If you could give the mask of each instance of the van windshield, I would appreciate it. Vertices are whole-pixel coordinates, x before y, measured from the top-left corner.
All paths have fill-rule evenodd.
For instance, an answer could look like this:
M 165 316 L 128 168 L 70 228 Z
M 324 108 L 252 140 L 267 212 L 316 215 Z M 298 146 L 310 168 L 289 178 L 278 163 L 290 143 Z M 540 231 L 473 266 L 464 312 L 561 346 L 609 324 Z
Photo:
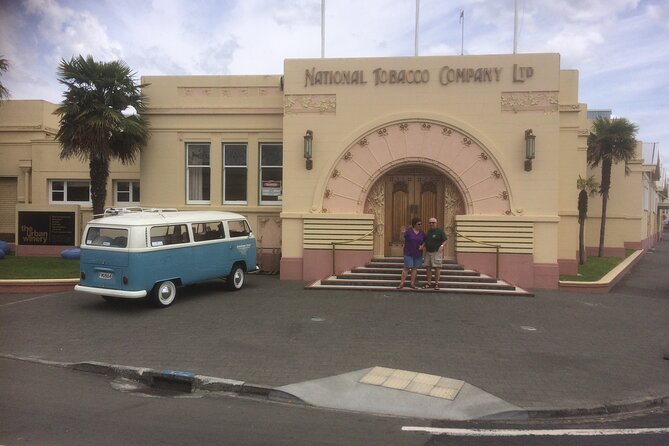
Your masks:
M 100 246 L 124 248 L 127 247 L 128 229 L 118 228 L 94 227 L 90 227 L 86 235 L 85 240 L 86 245 L 95 246 Z

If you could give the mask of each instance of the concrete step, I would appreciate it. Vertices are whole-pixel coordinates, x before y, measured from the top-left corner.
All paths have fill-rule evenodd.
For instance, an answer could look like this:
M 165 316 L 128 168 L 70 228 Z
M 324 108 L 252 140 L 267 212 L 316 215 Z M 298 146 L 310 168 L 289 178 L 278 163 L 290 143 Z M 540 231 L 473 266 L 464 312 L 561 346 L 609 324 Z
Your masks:
M 402 291 L 439 293 L 462 294 L 491 295 L 498 295 L 533 297 L 533 294 L 517 287 L 511 286 L 511 289 L 490 289 L 482 288 L 450 287 L 442 287 L 438 290 L 430 289 L 412 289 L 407 286 L 400 290 L 396 288 L 398 282 L 382 284 L 372 284 L 362 285 L 358 284 L 328 283 L 327 279 L 323 279 L 315 282 L 306 286 L 306 288 L 315 289 L 346 290 L 350 291 L 354 290 L 377 291 Z
M 403 266 L 403 257 L 386 257 L 382 258 L 374 258 L 363 267 L 356 267 L 348 271 L 319 280 L 307 286 L 307 288 L 318 289 L 367 290 L 400 291 L 427 291 L 431 292 L 494 295 L 534 296 L 533 294 L 506 282 L 464 267 L 451 260 L 445 261 L 440 275 L 439 290 L 419 288 L 426 282 L 426 268 L 418 268 L 417 281 L 418 289 L 409 289 L 409 279 L 405 281 L 404 288 L 397 290 Z
M 336 275 L 337 278 L 342 279 L 375 280 L 389 280 L 398 282 L 402 276 L 400 271 L 393 273 L 378 273 L 346 272 Z M 497 282 L 497 280 L 488 276 L 472 274 L 470 275 L 460 275 L 458 274 L 446 275 L 442 273 L 440 277 L 442 281 L 445 280 L 453 282 L 491 283 Z M 424 283 L 427 279 L 425 274 L 417 274 L 417 280 Z
M 395 267 L 390 266 L 382 267 L 374 267 L 366 266 L 364 267 L 360 267 L 352 268 L 351 272 L 354 273 L 365 274 L 376 273 L 381 274 L 385 273 L 390 274 L 392 273 L 397 274 L 401 274 L 402 268 L 401 266 Z M 442 268 L 441 273 L 442 276 L 448 275 L 473 276 L 479 275 L 478 271 L 471 270 L 467 270 L 460 266 L 459 268 L 446 269 Z M 418 268 L 418 275 L 425 275 L 425 268 Z
M 379 280 L 367 279 L 369 280 L 340 278 L 336 276 L 331 276 L 321 280 L 321 285 L 349 285 L 365 287 L 366 286 L 374 286 L 395 287 L 399 284 L 399 280 Z M 440 288 L 453 288 L 474 289 L 489 290 L 493 289 L 506 290 L 515 290 L 514 286 L 502 281 L 487 282 L 459 282 L 440 280 L 439 284 Z M 405 280 L 405 287 L 409 286 L 409 280 Z M 418 281 L 418 287 L 422 286 L 425 283 Z

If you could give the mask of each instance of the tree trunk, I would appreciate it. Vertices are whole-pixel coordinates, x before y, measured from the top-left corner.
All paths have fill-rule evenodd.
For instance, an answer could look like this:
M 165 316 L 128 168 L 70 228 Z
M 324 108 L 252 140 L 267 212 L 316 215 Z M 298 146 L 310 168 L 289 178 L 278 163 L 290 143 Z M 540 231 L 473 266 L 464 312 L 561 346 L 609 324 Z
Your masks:
M 604 255 L 604 249 L 605 231 L 607 207 L 611 179 L 612 161 L 610 156 L 603 159 L 602 164 L 602 174 L 600 190 L 602 197 L 602 209 L 600 231 L 600 236 L 598 252 L 598 256 L 601 257 Z
M 600 234 L 598 254 L 599 257 L 603 257 L 604 253 L 605 228 L 606 224 L 606 215 L 608 199 L 608 194 L 604 194 L 602 197 L 602 212 L 601 219 Z
M 584 189 L 582 189 L 579 194 L 578 199 L 578 210 L 579 214 L 578 218 L 579 226 L 579 264 L 584 264 L 586 260 L 584 241 L 584 227 L 585 221 L 587 217 L 588 199 L 588 192 Z
M 94 218 L 98 218 L 104 214 L 107 189 L 106 190 L 109 173 L 109 160 L 103 157 L 91 156 L 89 163 L 91 186 L 91 196 Z

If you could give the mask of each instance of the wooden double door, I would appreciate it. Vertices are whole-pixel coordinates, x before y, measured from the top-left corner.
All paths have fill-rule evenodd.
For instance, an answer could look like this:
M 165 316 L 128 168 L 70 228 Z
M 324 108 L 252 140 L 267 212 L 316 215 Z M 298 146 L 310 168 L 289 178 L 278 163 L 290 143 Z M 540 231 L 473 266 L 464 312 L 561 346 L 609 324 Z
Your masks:
M 384 256 L 402 256 L 403 242 L 402 232 L 411 225 L 411 220 L 415 217 L 421 218 L 423 223 L 423 230 L 427 233 L 429 217 L 437 217 L 439 226 L 443 229 L 445 212 L 444 201 L 445 180 L 444 176 L 427 169 L 416 168 L 389 173 L 385 178 L 385 209 Z

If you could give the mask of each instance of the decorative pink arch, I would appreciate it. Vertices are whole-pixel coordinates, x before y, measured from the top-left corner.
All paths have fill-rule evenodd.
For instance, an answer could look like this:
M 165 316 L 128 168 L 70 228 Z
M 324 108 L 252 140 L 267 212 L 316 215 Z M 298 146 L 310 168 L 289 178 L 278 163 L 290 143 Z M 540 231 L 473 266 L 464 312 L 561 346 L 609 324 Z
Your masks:
M 467 214 L 490 215 L 510 214 L 511 210 L 510 196 L 503 171 L 490 152 L 471 136 L 460 130 L 442 123 L 426 120 L 405 120 L 386 124 L 371 131 L 347 148 L 331 172 L 323 193 L 322 212 L 333 213 L 363 213 L 366 196 L 374 183 L 389 170 L 404 165 L 424 165 L 441 171 L 457 185 L 465 201 L 464 205 Z

